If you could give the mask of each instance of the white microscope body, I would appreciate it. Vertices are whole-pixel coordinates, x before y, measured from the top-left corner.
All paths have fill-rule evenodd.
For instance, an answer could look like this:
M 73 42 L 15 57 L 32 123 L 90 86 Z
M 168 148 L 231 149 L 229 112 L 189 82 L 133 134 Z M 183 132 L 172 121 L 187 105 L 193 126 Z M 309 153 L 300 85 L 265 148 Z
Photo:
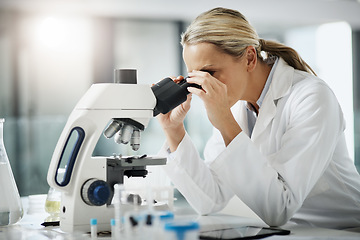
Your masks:
M 92 153 L 106 125 L 112 120 L 130 120 L 129 126 L 136 130 L 140 127 L 146 128 L 149 121 L 153 116 L 153 111 L 156 104 L 156 99 L 149 85 L 109 83 L 103 84 L 93 84 L 77 104 L 69 117 L 67 122 L 54 151 L 48 171 L 47 180 L 50 186 L 62 192 L 60 215 L 60 229 L 67 232 L 79 231 L 90 231 L 89 222 L 91 218 L 97 218 L 99 231 L 110 230 L 110 219 L 114 217 L 114 207 L 110 204 L 113 191 L 113 185 L 109 181 L 109 157 L 93 157 Z M 123 177 L 124 169 L 135 169 L 140 168 L 143 172 L 146 165 L 162 165 L 166 163 L 166 158 L 145 158 L 127 162 L 126 160 L 118 161 L 117 167 L 121 172 L 112 171 L 112 178 L 121 183 Z M 65 169 L 64 175 L 60 178 L 59 169 Z

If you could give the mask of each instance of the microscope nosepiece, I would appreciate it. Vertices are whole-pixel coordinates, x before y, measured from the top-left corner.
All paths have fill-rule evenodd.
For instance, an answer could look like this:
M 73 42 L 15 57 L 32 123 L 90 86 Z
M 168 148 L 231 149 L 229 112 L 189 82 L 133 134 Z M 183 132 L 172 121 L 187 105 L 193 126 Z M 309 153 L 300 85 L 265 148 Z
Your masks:
M 144 125 L 132 119 L 126 118 L 121 118 L 116 119 L 114 118 L 113 120 L 104 131 L 104 133 L 105 137 L 109 138 L 114 137 L 114 141 L 118 144 L 128 144 L 130 141 L 130 144 L 133 150 L 136 151 L 140 148 L 140 131 L 144 131 Z

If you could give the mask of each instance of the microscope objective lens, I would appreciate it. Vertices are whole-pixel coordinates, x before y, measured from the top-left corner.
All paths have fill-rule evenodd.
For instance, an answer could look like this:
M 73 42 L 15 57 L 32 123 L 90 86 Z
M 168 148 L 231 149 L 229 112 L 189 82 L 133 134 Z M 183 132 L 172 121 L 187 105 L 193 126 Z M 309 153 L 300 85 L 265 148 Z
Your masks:
M 121 130 L 121 143 L 126 144 L 130 141 L 132 134 L 134 129 L 133 126 L 126 124 L 126 126 L 125 124 Z
M 113 137 L 115 133 L 119 131 L 121 128 L 121 123 L 115 120 L 105 129 L 104 134 L 105 137 L 109 138 Z
M 121 144 L 121 130 L 120 130 L 115 134 L 114 139 L 115 143 L 120 144 Z
M 133 150 L 136 151 L 140 148 L 140 131 L 138 130 L 134 130 L 131 138 L 131 145 Z

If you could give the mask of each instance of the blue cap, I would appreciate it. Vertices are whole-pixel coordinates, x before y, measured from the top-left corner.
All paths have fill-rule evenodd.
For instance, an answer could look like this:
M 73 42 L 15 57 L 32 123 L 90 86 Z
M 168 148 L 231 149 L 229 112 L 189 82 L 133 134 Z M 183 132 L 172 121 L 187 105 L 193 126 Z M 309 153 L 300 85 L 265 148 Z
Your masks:
M 97 225 L 97 219 L 96 218 L 92 218 L 91 220 L 90 218 L 90 225 Z
M 167 231 L 176 231 L 176 232 L 180 231 L 185 232 L 183 231 L 193 230 L 197 230 L 199 229 L 199 225 L 197 222 L 193 221 L 174 221 L 165 224 L 164 229 Z
M 174 213 L 173 213 L 169 211 L 162 211 L 164 212 L 160 212 L 159 217 L 161 221 L 165 221 L 174 219 Z
M 116 224 L 115 219 L 112 219 L 110 220 L 111 226 L 115 226 Z
M 172 231 L 176 234 L 177 238 L 177 240 L 184 240 L 186 235 L 185 235 L 187 231 L 196 230 L 200 229 L 199 228 L 199 224 L 197 222 L 193 221 L 176 221 L 172 222 L 166 223 L 164 227 L 165 231 Z

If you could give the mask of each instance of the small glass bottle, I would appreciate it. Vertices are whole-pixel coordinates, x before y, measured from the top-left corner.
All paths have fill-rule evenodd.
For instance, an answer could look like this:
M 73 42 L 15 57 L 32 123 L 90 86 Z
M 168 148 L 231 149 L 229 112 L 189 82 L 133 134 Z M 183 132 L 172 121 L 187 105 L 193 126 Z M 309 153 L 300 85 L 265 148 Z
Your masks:
M 61 192 L 58 191 L 51 187 L 50 187 L 48 192 L 45 204 L 45 211 L 50 214 L 45 220 L 45 222 L 55 222 L 60 220 L 60 215 L 59 217 L 60 212 L 61 196 Z
M 48 192 L 45 204 L 45 211 L 50 214 L 45 220 L 45 222 L 53 222 L 60 221 L 60 216 L 61 196 L 61 192 L 51 187 L 50 187 Z M 65 169 L 61 168 L 59 168 L 58 171 L 58 177 L 61 178 L 62 178 L 65 172 Z
M 23 214 L 23 209 L 16 183 L 13 175 L 8 157 L 5 148 L 3 138 L 3 123 L 6 121 L 0 117 L 0 226 L 4 226 L 16 223 L 22 218 Z

